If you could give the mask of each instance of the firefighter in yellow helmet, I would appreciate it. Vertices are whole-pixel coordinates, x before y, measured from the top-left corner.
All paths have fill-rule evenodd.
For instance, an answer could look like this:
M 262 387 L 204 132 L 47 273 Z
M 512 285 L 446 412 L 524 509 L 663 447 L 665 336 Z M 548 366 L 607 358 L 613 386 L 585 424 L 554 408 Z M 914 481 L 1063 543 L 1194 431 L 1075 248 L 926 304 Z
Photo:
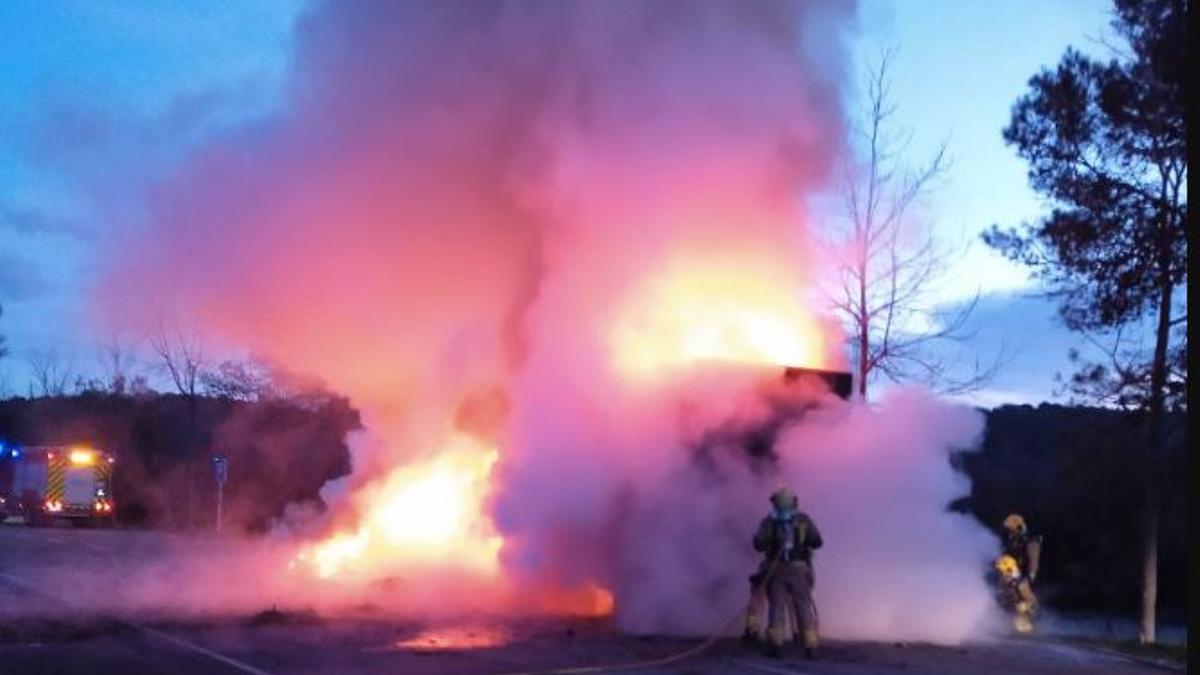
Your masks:
M 768 655 L 779 656 L 784 645 L 798 635 L 802 638 L 806 655 L 811 659 L 818 640 L 817 616 L 812 596 L 814 577 L 812 562 L 812 551 L 823 546 L 822 538 L 813 520 L 799 509 L 797 497 L 784 487 L 770 496 L 771 511 L 760 523 L 753 540 L 754 549 L 764 554 L 764 560 L 760 568 L 761 582 L 769 603 L 768 638 Z
M 1001 603 L 1013 613 L 1013 626 L 1020 633 L 1030 633 L 1033 628 L 1033 615 L 1037 608 L 1037 600 L 1028 581 L 1021 573 L 1018 562 L 1013 556 L 1003 553 L 996 561 L 994 566 L 999 578 Z
M 1003 520 L 1004 553 L 996 562 L 996 569 L 1001 581 L 1003 593 L 1007 599 L 1007 603 L 1014 611 L 1014 625 L 1018 632 L 1025 633 L 1032 631 L 1032 620 L 1038 604 L 1033 587 L 1039 571 L 1042 536 L 1029 533 L 1025 519 L 1020 514 L 1012 513 Z
M 1036 582 L 1039 569 L 1042 540 L 1041 535 L 1034 535 L 1029 532 L 1025 519 L 1018 513 L 1011 513 L 1004 520 L 1002 524 L 1004 533 L 1004 552 L 1014 558 L 1017 562 L 1022 575 L 1032 583 Z

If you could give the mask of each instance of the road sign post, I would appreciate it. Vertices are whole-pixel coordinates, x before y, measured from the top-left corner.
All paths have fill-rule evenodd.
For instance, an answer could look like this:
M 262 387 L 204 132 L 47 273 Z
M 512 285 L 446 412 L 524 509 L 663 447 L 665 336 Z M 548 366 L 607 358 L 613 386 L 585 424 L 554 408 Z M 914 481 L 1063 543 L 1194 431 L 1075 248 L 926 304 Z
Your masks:
M 220 532 L 222 528 L 223 512 L 223 488 L 227 478 L 228 472 L 228 458 L 222 453 L 215 453 L 212 459 L 214 471 L 214 475 L 217 485 L 216 522 L 216 531 Z

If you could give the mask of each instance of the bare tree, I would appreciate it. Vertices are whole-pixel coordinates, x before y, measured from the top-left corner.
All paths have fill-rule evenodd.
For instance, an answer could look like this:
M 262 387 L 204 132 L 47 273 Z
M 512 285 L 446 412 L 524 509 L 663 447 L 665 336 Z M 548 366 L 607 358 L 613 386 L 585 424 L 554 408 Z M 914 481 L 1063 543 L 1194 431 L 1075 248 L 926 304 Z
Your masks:
M 98 343 L 97 348 L 100 365 L 103 376 L 103 389 L 112 394 L 123 395 L 137 388 L 138 383 L 142 378 L 133 374 L 137 361 L 137 351 L 136 344 L 129 342 L 121 333 L 112 333 L 108 339 Z
M 4 399 L 8 397 L 9 393 L 9 378 L 7 370 L 0 370 L 0 399 Z M 0 333 L 0 359 L 3 359 L 8 353 L 5 336 Z M 3 306 L 0 304 L 0 318 L 3 314 Z
M 11 385 L 11 375 L 7 368 L 0 367 L 0 401 L 13 397 L 13 391 Z
M 973 372 L 963 376 L 957 359 L 947 354 L 948 343 L 963 344 L 972 337 L 966 325 L 978 302 L 978 293 L 969 303 L 951 310 L 940 309 L 930 295 L 946 270 L 951 252 L 934 237 L 930 226 L 921 226 L 911 216 L 911 210 L 936 184 L 948 167 L 944 141 L 924 164 L 912 168 L 902 160 L 911 140 L 911 131 L 892 128 L 896 106 L 891 102 L 888 68 L 893 52 L 887 51 L 866 70 L 864 124 L 859 130 L 867 157 L 847 167 L 842 193 L 846 218 L 843 227 L 835 229 L 831 243 L 839 281 L 829 300 L 851 330 L 850 341 L 854 349 L 857 392 L 865 398 L 869 382 L 880 374 L 894 382 L 918 380 L 945 393 L 963 393 L 980 388 L 995 375 L 1001 360 L 983 368 L 976 360 Z
M 6 339 L 4 335 L 0 333 L 0 359 L 7 355 Z M 0 305 L 0 317 L 4 316 L 3 315 L 3 305 Z
M 199 458 L 203 451 L 197 420 L 197 406 L 206 362 L 202 346 L 198 335 L 184 326 L 178 321 L 163 321 L 156 332 L 149 337 L 150 345 L 158 356 L 160 369 L 167 374 L 175 388 L 187 401 L 189 423 L 186 452 L 189 457 L 185 471 L 187 479 L 188 528 L 196 524 L 197 480 L 206 463 Z
M 51 350 L 31 352 L 28 359 L 32 376 L 31 389 L 34 394 L 45 397 L 65 395 L 69 391 L 72 380 L 72 368 L 70 362 L 64 362 L 56 351 Z
M 149 336 L 150 345 L 158 357 L 160 370 L 167 375 L 178 392 L 192 401 L 200 392 L 201 377 L 205 367 L 205 358 L 199 338 L 192 332 L 175 322 L 170 326 L 164 321 L 156 332 Z

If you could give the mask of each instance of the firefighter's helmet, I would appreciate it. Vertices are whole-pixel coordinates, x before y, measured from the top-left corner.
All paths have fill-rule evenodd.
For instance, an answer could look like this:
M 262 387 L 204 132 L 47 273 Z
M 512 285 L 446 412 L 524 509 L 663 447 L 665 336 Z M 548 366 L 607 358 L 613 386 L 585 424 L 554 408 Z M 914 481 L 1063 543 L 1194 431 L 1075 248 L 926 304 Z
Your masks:
M 1026 524 L 1024 518 L 1020 515 L 1016 513 L 1011 513 L 1003 520 L 1003 526 L 1007 531 L 1016 532 L 1024 532 L 1026 529 Z
M 770 500 L 771 504 L 777 509 L 781 511 L 791 508 L 798 508 L 798 499 L 796 495 L 786 487 L 781 487 L 771 495 Z
M 1016 559 L 1010 555 L 1006 554 L 999 557 L 994 564 L 996 570 L 1003 578 L 1010 579 L 1020 575 L 1019 565 Z

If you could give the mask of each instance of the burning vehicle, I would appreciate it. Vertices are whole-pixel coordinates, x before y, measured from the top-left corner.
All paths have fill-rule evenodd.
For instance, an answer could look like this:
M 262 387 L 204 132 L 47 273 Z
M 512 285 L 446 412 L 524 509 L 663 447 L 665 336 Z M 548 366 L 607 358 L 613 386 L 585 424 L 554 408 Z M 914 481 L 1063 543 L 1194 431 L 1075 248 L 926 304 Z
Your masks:
M 358 515 L 358 521 L 302 548 L 292 562 L 292 569 L 314 575 L 317 581 L 344 588 L 346 584 L 381 589 L 422 569 L 435 569 L 438 577 L 454 571 L 505 597 L 500 603 L 510 607 L 514 600 L 525 610 L 588 616 L 611 616 L 617 607 L 614 592 L 602 573 L 582 583 L 568 578 L 552 584 L 541 578 L 532 590 L 506 574 L 503 550 L 506 543 L 489 510 L 496 497 L 493 484 L 503 455 L 491 430 L 511 411 L 507 395 L 488 392 L 490 396 L 468 399 L 460 406 L 448 439 L 426 463 L 406 463 L 355 496 L 361 501 L 348 512 Z M 814 410 L 851 398 L 852 374 L 838 370 L 711 359 L 704 359 L 706 366 L 689 369 L 703 377 L 713 374 L 732 376 L 746 397 L 757 400 L 763 407 L 759 414 L 746 416 L 739 410 L 726 417 L 709 417 L 695 429 L 682 422 L 677 430 L 691 465 L 720 473 L 715 456 L 732 450 L 752 466 L 769 472 L 777 439 L 787 426 Z M 699 387 L 699 399 L 707 399 L 712 390 Z M 688 406 L 688 385 L 679 401 Z M 480 416 L 495 418 L 480 424 Z
M 61 519 L 83 524 L 109 524 L 114 520 L 115 506 L 112 496 L 112 475 L 115 459 L 113 453 L 83 445 L 9 447 L 0 461 L 0 499 L 5 517 L 20 516 L 30 525 L 38 525 Z
M 150 331 L 173 312 L 193 323 L 197 341 L 245 348 L 346 396 L 362 412 L 363 432 L 350 440 L 352 471 L 279 526 L 295 536 L 278 575 L 315 606 L 388 605 L 400 612 L 548 611 L 610 616 L 619 631 L 705 635 L 745 602 L 745 575 L 755 562 L 746 532 L 780 482 L 792 485 L 827 537 L 816 594 L 831 635 L 960 638 L 991 599 L 978 575 L 977 549 L 990 544 L 942 508 L 963 490 L 944 456 L 946 448 L 970 446 L 983 426 L 977 411 L 948 407 L 921 391 L 901 391 L 877 405 L 841 405 L 849 393 L 844 328 L 824 313 L 829 260 L 813 198 L 830 187 L 847 149 L 840 62 L 849 5 L 702 3 L 679 15 L 639 3 L 563 3 L 490 9 L 457 3 L 322 4 L 297 37 L 302 68 L 282 110 L 264 125 L 198 149 L 157 192 L 144 235 L 152 256 L 115 249 L 101 283 L 106 295 L 124 299 L 107 317 L 117 326 Z M 896 550 L 905 550 L 914 583 L 894 584 Z M 918 601 L 931 609 L 924 624 L 892 608 Z M 901 532 L 921 532 L 919 551 L 892 541 Z M 547 44 L 562 51 L 554 60 L 530 46 Z

